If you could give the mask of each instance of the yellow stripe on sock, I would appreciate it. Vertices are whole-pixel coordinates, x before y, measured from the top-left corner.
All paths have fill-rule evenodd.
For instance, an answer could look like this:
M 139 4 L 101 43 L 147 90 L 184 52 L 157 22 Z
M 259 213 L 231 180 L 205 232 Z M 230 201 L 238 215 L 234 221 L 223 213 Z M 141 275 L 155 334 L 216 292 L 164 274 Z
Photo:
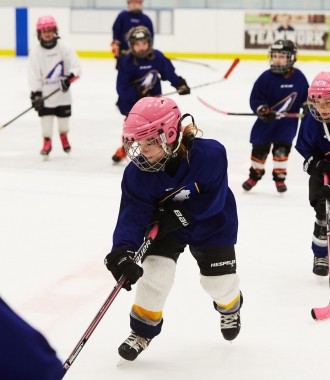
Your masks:
M 233 301 L 232 301 L 228 304 L 223 304 L 217 303 L 217 304 L 220 308 L 228 310 L 232 309 L 235 304 L 239 302 L 240 296 L 240 294 L 238 294 L 237 297 L 234 298 Z
M 154 321 L 159 321 L 162 317 L 162 311 L 153 311 L 147 310 L 135 304 L 134 303 L 133 308 L 134 312 L 140 316 L 140 317 L 148 319 Z

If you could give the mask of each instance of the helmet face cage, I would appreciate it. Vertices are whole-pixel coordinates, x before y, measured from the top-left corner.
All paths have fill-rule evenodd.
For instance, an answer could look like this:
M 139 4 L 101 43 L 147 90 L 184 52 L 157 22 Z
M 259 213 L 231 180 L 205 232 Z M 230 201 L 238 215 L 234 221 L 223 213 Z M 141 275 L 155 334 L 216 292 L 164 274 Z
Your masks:
M 130 29 L 127 34 L 127 41 L 132 53 L 139 58 L 144 58 L 150 54 L 152 50 L 153 44 L 153 40 L 150 32 L 148 28 L 144 26 L 138 26 Z M 140 40 L 146 40 L 149 46 L 149 47 L 146 52 L 140 53 L 135 52 L 133 48 L 135 43 Z
M 159 97 L 146 97 L 141 99 L 134 105 L 125 122 L 123 131 L 124 147 L 127 154 L 134 164 L 144 171 L 152 172 L 156 172 L 164 169 L 165 165 L 169 158 L 173 156 L 178 148 L 180 139 L 182 134 L 181 120 L 181 113 L 175 102 L 172 99 Z M 146 144 L 150 146 L 154 144 L 161 147 L 163 153 L 156 162 L 150 163 L 141 152 L 141 146 Z
M 322 72 L 316 76 L 308 90 L 308 98 L 307 100 L 309 109 L 313 117 L 320 122 L 324 122 L 328 123 L 330 120 L 330 72 Z M 320 103 L 321 101 L 324 107 L 325 105 L 325 115 L 327 116 L 323 116 L 318 110 L 317 103 Z M 327 113 L 327 109 L 329 110 Z
M 296 60 L 297 49 L 295 45 L 292 41 L 288 40 L 279 40 L 274 42 L 271 46 L 269 50 L 269 58 L 271 71 L 276 74 L 285 74 L 291 70 Z M 285 55 L 287 59 L 287 64 L 283 65 L 273 64 L 273 57 L 275 53 L 280 53 Z
M 147 159 L 141 152 L 141 143 L 137 141 L 133 141 L 126 138 L 124 140 L 124 147 L 127 155 L 130 159 L 141 171 L 152 172 L 157 172 L 163 170 L 167 162 L 172 154 L 172 150 L 166 144 L 161 142 L 161 139 L 166 137 L 164 135 L 158 133 L 154 138 L 148 138 L 143 144 L 157 145 L 162 147 L 164 154 L 159 157 L 159 159 L 151 163 Z

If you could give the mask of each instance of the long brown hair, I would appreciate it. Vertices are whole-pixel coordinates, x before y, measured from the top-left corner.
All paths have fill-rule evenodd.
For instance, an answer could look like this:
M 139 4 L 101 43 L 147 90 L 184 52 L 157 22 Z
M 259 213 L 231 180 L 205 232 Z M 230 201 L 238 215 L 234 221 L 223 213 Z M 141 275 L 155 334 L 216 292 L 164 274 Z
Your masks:
M 182 139 L 179 146 L 178 151 L 182 156 L 188 158 L 189 152 L 190 151 L 194 141 L 195 138 L 199 132 L 202 137 L 203 133 L 195 124 L 192 123 L 184 127 Z

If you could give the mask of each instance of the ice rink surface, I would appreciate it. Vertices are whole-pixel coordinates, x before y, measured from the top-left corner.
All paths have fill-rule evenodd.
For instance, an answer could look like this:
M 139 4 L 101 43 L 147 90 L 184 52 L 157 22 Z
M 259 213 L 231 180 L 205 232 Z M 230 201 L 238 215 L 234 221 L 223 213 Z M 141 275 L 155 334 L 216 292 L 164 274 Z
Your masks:
M 135 292 L 121 291 L 65 376 L 69 380 L 159 380 L 178 379 L 266 380 L 290 379 L 309 380 L 315 375 L 328 373 L 330 321 L 316 322 L 311 318 L 310 308 L 326 306 L 329 301 L 329 286 L 327 280 L 319 282 L 312 273 L 311 240 L 315 215 L 308 202 L 308 175 L 302 171 L 302 157 L 293 149 L 289 162 L 287 182 L 288 192 L 281 195 L 277 193 L 271 176 L 272 162 L 268 160 L 264 179 L 248 194 L 240 186 L 248 176 L 251 148 L 248 137 L 255 117 L 221 115 L 207 108 L 196 99 L 197 95 L 217 107 L 234 112 L 250 112 L 249 97 L 255 79 L 269 67 L 267 61 L 241 61 L 226 81 L 194 90 L 187 96 L 172 95 L 183 113 L 190 112 L 206 137 L 217 139 L 226 146 L 229 162 L 229 183 L 237 199 L 239 219 L 239 235 L 236 251 L 244 303 L 241 313 L 242 328 L 239 337 L 231 344 L 225 341 L 220 334 L 219 315 L 199 283 L 198 267 L 187 249 L 179 258 L 175 283 L 164 311 L 164 324 L 162 333 L 136 361 L 117 369 L 117 348 L 129 334 L 129 312 Z M 0 294 L 24 318 L 44 333 L 63 361 L 67 359 L 116 283 L 102 262 L 110 250 L 120 199 L 120 183 L 125 163 L 114 166 L 110 158 L 120 144 L 123 119 L 115 105 L 116 100 L 114 60 L 82 60 L 82 78 L 72 85 L 73 103 L 70 138 L 72 152 L 69 158 L 63 152 L 55 129 L 53 148 L 49 162 L 44 162 L 39 154 L 42 144 L 40 122 L 33 109 L 0 131 L 0 255 Z M 0 126 L 30 107 L 29 92 L 26 76 L 27 58 L 0 58 Z M 177 73 L 185 78 L 191 87 L 222 78 L 232 60 L 182 61 L 173 60 Z M 309 82 L 321 71 L 329 71 L 329 63 L 313 62 L 299 62 L 295 65 L 304 72 Z M 174 90 L 166 82 L 163 86 L 164 93 Z M 212 67 L 201 66 L 198 61 Z

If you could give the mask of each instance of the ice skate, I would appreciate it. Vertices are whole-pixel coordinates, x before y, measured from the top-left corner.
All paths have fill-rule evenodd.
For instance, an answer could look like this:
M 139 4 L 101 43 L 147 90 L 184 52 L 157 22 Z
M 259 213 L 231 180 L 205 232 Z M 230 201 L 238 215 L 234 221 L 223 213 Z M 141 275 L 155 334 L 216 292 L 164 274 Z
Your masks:
M 220 313 L 221 315 L 221 319 L 220 324 L 221 328 L 221 332 L 225 340 L 231 341 L 235 339 L 238 335 L 240 331 L 241 326 L 240 319 L 240 311 L 238 310 L 237 312 L 230 314 L 226 314 Z
M 282 193 L 287 191 L 287 186 L 286 186 L 284 181 L 276 181 L 275 183 L 277 191 L 280 193 Z
M 71 147 L 69 142 L 68 140 L 67 133 L 61 133 L 60 136 L 60 138 L 64 152 L 69 153 L 71 151 Z
M 313 273 L 317 275 L 317 276 L 321 276 L 323 277 L 328 276 L 329 272 L 328 256 L 324 257 L 314 257 L 313 268 Z
M 115 153 L 112 157 L 112 161 L 115 163 L 119 163 L 122 159 L 126 158 L 126 153 L 124 148 L 123 146 L 119 148 L 118 148 Z
M 44 158 L 46 161 L 48 158 L 48 156 L 52 149 L 51 139 L 49 138 L 44 138 L 44 144 L 42 150 L 41 149 L 40 153 Z
M 242 185 L 243 189 L 247 191 L 249 191 L 256 185 L 257 181 L 256 181 L 251 178 L 247 178 L 249 179 L 245 181 Z
M 132 331 L 129 337 L 119 346 L 118 351 L 119 354 L 121 358 L 117 366 L 123 365 L 126 359 L 126 361 L 133 361 L 137 358 L 139 354 L 147 348 L 150 343 L 152 339 L 149 339 L 141 337 L 134 332 Z

